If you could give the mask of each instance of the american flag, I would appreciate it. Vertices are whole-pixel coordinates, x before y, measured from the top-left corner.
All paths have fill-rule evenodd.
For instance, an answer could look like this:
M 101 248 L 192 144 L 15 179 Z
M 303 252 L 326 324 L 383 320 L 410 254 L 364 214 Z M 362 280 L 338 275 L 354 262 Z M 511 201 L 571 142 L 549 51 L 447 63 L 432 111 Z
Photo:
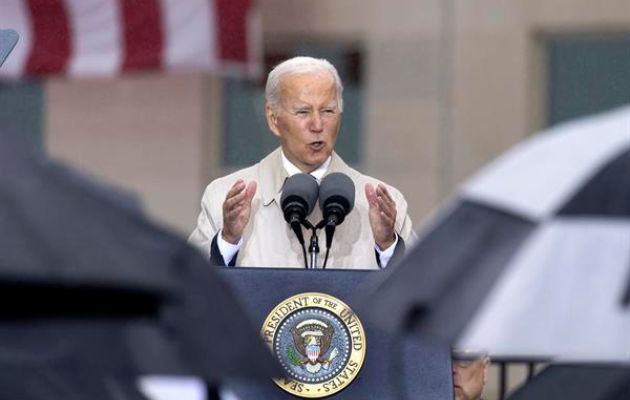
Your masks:
M 127 71 L 154 69 L 173 71 L 205 70 L 218 72 L 233 69 L 252 73 L 257 71 L 257 52 L 254 44 L 256 20 L 251 0 L 0 0 L 0 29 L 13 29 L 20 34 L 20 41 L 0 71 L 0 77 L 9 78 L 55 75 L 74 77 L 101 77 L 114 76 Z

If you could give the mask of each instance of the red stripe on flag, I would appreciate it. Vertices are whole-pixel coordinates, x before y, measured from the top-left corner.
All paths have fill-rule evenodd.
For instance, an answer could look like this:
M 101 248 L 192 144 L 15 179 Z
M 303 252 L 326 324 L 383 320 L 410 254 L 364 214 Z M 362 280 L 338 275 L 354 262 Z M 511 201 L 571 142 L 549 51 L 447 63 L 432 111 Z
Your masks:
M 249 0 L 215 0 L 217 15 L 216 15 L 219 43 L 219 58 L 223 61 L 227 61 L 244 63 L 248 61 L 247 30 L 247 15 L 251 1 Z
M 120 7 L 123 20 L 124 53 L 123 70 L 134 70 L 146 68 L 157 68 L 161 66 L 163 47 L 163 35 L 161 14 L 161 10 L 157 0 L 120 0 Z
M 68 17 L 63 0 L 28 0 L 27 5 L 32 19 L 33 39 L 32 46 L 26 66 L 26 73 L 30 75 L 42 75 L 63 72 L 70 56 L 71 50 L 71 41 Z

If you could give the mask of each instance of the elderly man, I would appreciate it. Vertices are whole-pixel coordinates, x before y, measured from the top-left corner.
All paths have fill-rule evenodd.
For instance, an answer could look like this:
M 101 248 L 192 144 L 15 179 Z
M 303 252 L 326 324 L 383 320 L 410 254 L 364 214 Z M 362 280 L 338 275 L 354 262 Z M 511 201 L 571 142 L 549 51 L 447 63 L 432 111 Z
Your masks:
M 200 248 L 213 263 L 220 265 L 275 267 L 303 267 L 302 249 L 292 230 L 284 219 L 280 204 L 282 188 L 286 178 L 298 172 L 309 173 L 319 181 L 328 173 L 341 172 L 349 176 L 355 184 L 355 207 L 337 229 L 327 264 L 329 268 L 360 268 L 373 269 L 386 266 L 394 256 L 398 257 L 404 250 L 404 244 L 413 234 L 406 201 L 398 190 L 352 169 L 333 151 L 340 126 L 343 109 L 342 84 L 336 69 L 326 60 L 307 57 L 297 57 L 285 61 L 275 67 L 269 74 L 266 86 L 266 117 L 270 130 L 279 140 L 281 146 L 254 165 L 213 181 L 204 192 L 197 226 L 188 240 Z M 308 219 L 315 224 L 323 217 L 317 206 Z
M 453 350 L 452 355 L 452 367 L 454 395 L 454 400 L 481 400 L 484 386 L 487 380 L 487 376 L 490 360 L 486 352 L 482 351 L 458 350 Z

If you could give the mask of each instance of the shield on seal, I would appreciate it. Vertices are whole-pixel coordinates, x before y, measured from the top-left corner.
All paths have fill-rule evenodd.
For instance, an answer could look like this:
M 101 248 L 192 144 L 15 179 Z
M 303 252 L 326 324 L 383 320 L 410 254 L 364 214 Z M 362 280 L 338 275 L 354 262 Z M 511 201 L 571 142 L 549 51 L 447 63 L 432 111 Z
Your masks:
M 313 364 L 316 363 L 319 357 L 320 351 L 320 346 L 316 345 L 308 345 L 306 346 L 307 356 L 308 358 Z

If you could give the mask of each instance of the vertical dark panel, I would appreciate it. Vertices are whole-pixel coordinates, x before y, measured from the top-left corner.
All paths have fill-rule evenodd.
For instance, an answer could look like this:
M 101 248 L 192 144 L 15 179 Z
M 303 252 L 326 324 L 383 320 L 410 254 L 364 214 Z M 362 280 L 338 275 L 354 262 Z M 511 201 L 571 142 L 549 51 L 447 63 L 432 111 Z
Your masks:
M 630 33 L 620 34 L 563 35 L 551 38 L 548 42 L 549 78 L 548 97 L 548 125 L 553 125 L 563 121 L 607 110 L 630 102 Z
M 14 83 L 0 83 L 0 129 L 13 131 L 23 135 L 31 139 L 40 146 L 43 140 L 44 119 L 43 115 L 44 99 L 44 86 L 38 81 L 26 81 Z
M 222 129 L 223 141 L 222 162 L 224 166 L 237 167 L 250 165 L 257 162 L 278 145 L 277 138 L 268 130 L 264 112 L 264 88 L 257 84 L 236 78 L 224 78 L 223 83 L 223 96 Z

